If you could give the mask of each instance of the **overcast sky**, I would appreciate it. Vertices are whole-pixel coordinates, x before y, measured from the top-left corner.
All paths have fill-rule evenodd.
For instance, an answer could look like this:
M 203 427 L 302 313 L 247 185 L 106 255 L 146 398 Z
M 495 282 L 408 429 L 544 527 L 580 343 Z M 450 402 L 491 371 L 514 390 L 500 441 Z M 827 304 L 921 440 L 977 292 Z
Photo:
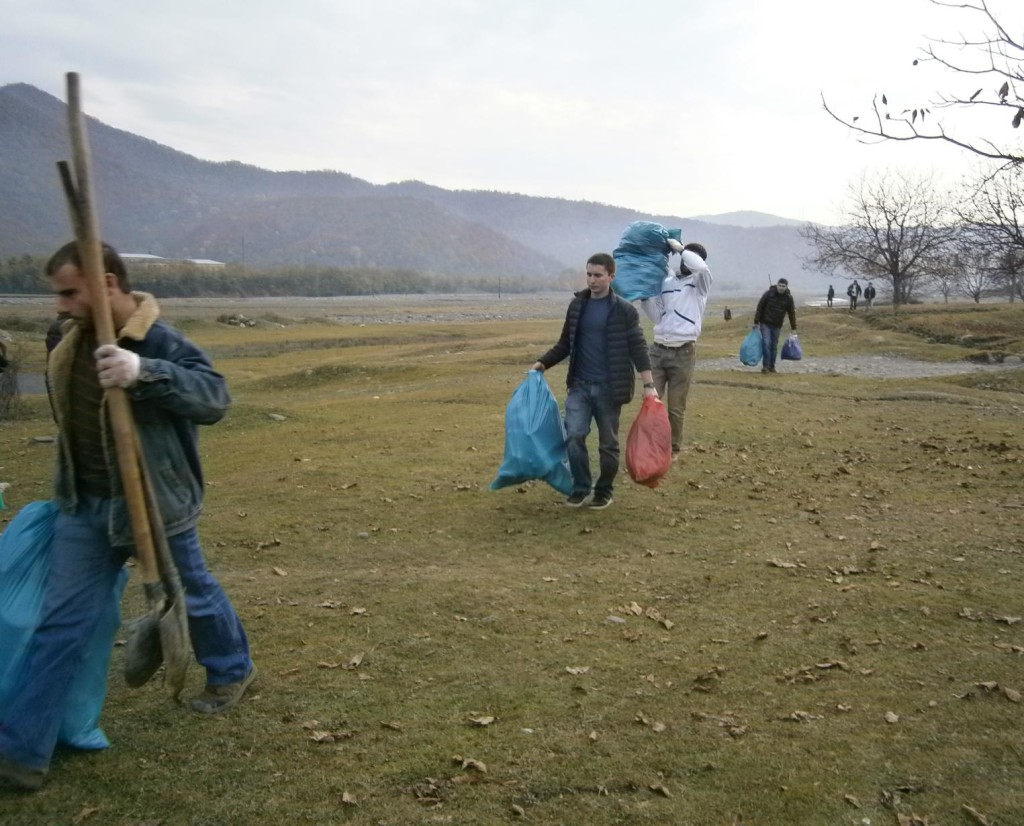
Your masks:
M 336 169 L 378 184 L 413 179 L 451 189 L 482 189 L 597 201 L 653 214 L 694 215 L 752 209 L 801 220 L 829 221 L 838 215 L 851 181 L 877 167 L 909 167 L 948 178 L 966 169 L 969 160 L 953 150 L 918 143 L 864 146 L 821 109 L 822 93 L 841 114 L 867 113 L 874 92 L 916 107 L 950 83 L 934 66 L 910 66 L 928 37 L 980 31 L 974 15 L 937 7 L 925 0 L 290 0 L 0 0 L 0 84 L 26 82 L 64 99 L 64 72 L 81 73 L 85 111 L 109 124 L 207 160 L 236 160 L 274 170 Z M 1024 29 L 1024 1 L 989 0 L 1016 32 Z

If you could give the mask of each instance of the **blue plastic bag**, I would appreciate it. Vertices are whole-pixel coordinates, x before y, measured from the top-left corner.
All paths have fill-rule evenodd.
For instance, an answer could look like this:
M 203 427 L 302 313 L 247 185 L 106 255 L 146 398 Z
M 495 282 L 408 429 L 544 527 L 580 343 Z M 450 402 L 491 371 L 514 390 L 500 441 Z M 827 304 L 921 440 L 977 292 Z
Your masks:
M 781 359 L 788 360 L 798 361 L 802 359 L 802 349 L 797 334 L 792 333 L 786 339 L 781 350 Z
M 507 407 L 506 422 L 505 455 L 497 476 L 489 487 L 493 490 L 535 479 L 543 480 L 566 496 L 572 492 L 572 478 L 568 463 L 564 425 L 557 402 L 541 371 L 531 370 L 524 381 L 515 391 Z
M 740 348 L 739 356 L 742 363 L 747 366 L 755 366 L 761 362 L 763 357 L 763 347 L 761 334 L 759 328 L 755 327 L 748 333 Z
M 668 273 L 669 237 L 680 241 L 681 229 L 670 230 L 658 223 L 646 221 L 635 221 L 627 227 L 613 253 L 616 264 L 616 274 L 612 284 L 613 290 L 628 302 L 660 295 L 662 282 Z
M 25 684 L 28 648 L 32 636 L 38 626 L 46 587 L 57 507 L 53 502 L 40 501 L 27 504 L 0 535 L 0 719 L 9 703 Z M 127 568 L 123 568 L 103 612 L 95 632 L 86 647 L 82 663 L 73 683 L 62 717 L 59 741 L 75 748 L 92 750 L 107 748 L 110 744 L 98 723 L 107 692 L 107 677 L 115 634 L 120 624 L 120 602 L 128 576 Z

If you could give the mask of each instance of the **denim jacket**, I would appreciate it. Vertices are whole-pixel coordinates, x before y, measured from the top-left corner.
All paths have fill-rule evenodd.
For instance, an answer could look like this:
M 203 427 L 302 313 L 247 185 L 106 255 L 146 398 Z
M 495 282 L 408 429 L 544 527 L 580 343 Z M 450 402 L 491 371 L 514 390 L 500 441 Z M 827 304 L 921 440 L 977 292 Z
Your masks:
M 126 391 L 167 536 L 172 536 L 194 527 L 202 507 L 203 481 L 198 446 L 198 425 L 219 422 L 231 404 L 224 377 L 215 371 L 206 355 L 175 328 L 158 319 L 160 309 L 152 295 L 135 292 L 137 309 L 118 333 L 118 345 L 140 355 L 139 380 Z M 84 332 L 75 321 L 65 322 L 63 338 L 51 354 L 47 368 L 47 385 L 53 414 L 60 433 L 55 480 L 55 500 L 66 513 L 76 511 L 78 503 L 72 454 L 66 438 L 71 407 L 69 391 L 75 352 Z M 111 543 L 116 546 L 133 545 L 131 524 L 104 402 L 101 406 L 101 428 L 112 491 L 112 505 L 108 532 Z

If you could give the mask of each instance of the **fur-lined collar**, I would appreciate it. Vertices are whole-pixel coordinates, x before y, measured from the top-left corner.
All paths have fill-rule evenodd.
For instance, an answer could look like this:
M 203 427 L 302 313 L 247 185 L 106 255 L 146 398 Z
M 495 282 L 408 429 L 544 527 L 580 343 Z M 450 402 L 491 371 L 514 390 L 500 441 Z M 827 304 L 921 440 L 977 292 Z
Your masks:
M 131 291 L 131 296 L 136 302 L 136 309 L 125 324 L 117 333 L 117 339 L 126 338 L 138 341 L 144 340 L 149 331 L 160 315 L 159 305 L 153 295 L 143 291 Z M 61 326 L 62 336 L 67 337 L 69 333 L 82 330 L 80 326 L 74 319 L 67 319 Z
M 139 341 L 143 341 L 160 314 L 159 306 L 152 294 L 135 290 L 131 294 L 137 305 L 136 309 L 118 333 L 118 338 L 127 338 Z

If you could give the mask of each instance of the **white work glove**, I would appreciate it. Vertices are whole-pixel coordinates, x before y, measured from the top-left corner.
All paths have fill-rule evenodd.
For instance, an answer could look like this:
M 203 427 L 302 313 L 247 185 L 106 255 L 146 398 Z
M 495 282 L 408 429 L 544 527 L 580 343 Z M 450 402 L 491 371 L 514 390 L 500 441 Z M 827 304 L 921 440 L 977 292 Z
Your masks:
M 682 253 L 684 248 L 682 244 L 678 241 L 673 238 L 668 238 L 667 243 L 671 250 L 676 253 Z
M 103 388 L 117 387 L 124 388 L 131 387 L 138 379 L 140 371 L 140 357 L 136 354 L 112 344 L 107 344 L 99 346 L 94 353 L 99 381 Z

